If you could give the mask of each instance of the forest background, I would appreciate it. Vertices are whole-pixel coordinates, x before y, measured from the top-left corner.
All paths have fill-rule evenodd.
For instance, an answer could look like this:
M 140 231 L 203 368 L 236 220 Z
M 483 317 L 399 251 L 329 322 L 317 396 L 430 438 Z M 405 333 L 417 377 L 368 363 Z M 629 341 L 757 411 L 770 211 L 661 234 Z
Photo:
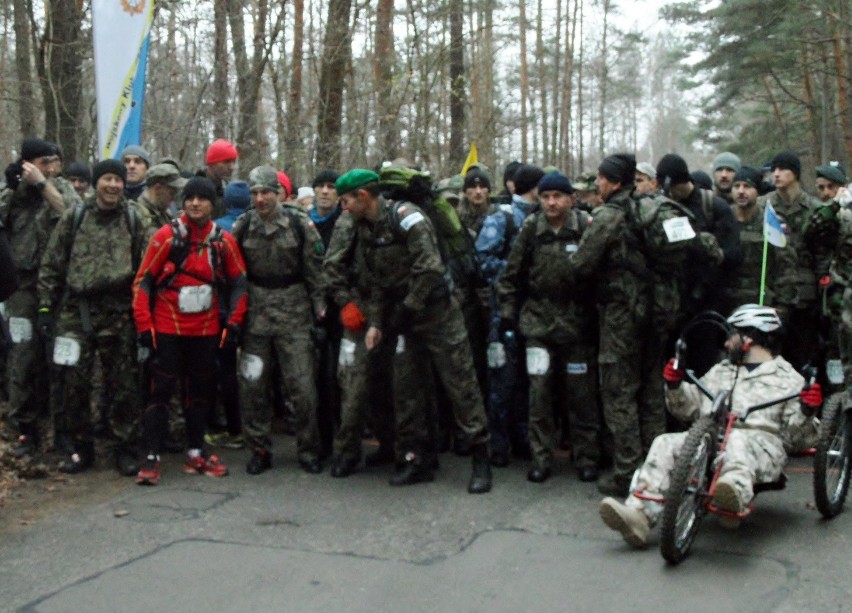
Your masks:
M 534 0 L 525 3 L 494 0 L 157 0 L 151 37 L 142 143 L 156 159 L 172 155 L 188 168 L 202 166 L 205 147 L 216 137 L 234 139 L 240 150 L 239 175 L 267 161 L 291 174 L 297 184 L 307 184 L 317 169 L 373 165 L 402 155 L 421 164 L 439 178 L 459 172 L 471 142 L 477 144 L 481 161 L 498 171 L 512 158 L 558 167 L 571 176 L 594 170 L 603 155 L 622 150 L 635 151 L 639 160 L 655 163 L 665 152 L 680 152 L 693 165 L 704 164 L 717 152 L 730 149 L 755 166 L 786 148 L 798 152 L 807 168 L 836 159 L 848 170 L 852 155 L 852 115 L 848 103 L 852 43 L 851 0 L 716 0 L 665 4 L 665 0 Z M 90 3 L 82 0 L 0 0 L 0 163 L 14 160 L 22 137 L 38 135 L 61 144 L 66 161 L 97 159 Z

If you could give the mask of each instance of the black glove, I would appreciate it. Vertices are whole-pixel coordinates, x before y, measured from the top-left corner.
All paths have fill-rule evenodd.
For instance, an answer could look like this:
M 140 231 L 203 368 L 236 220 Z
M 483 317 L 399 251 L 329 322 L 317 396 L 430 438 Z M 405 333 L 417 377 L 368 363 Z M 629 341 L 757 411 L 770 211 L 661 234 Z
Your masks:
M 155 334 L 153 329 L 149 329 L 139 334 L 137 341 L 139 346 L 154 351 L 156 350 L 156 339 Z
M 415 311 L 403 303 L 400 303 L 394 310 L 389 319 L 388 326 L 391 332 L 397 334 L 404 335 L 411 331 L 414 323 Z
M 498 332 L 501 338 L 508 332 L 515 332 L 516 326 L 514 319 L 503 317 L 501 317 L 498 326 Z
M 4 172 L 7 186 L 14 191 L 20 183 L 21 179 L 21 174 L 23 173 L 22 160 L 15 161 L 7 166 Z
M 41 310 L 41 308 L 37 314 L 36 322 L 36 326 L 39 332 L 42 336 L 47 337 L 51 335 L 53 331 L 55 321 L 53 316 L 49 310 Z
M 222 349 L 235 350 L 239 344 L 241 331 L 239 325 L 233 323 L 226 325 L 226 327 L 222 332 L 221 339 L 219 347 Z

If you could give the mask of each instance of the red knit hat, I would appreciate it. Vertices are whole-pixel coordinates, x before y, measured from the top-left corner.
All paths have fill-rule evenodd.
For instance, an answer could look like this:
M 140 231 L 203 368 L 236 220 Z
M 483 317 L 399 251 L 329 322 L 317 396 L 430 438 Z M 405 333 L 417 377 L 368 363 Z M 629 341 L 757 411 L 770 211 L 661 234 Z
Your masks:
M 239 156 L 238 152 L 234 144 L 227 140 L 223 139 L 217 139 L 208 147 L 205 158 L 205 163 L 209 165 L 232 160 L 236 160 Z
M 279 183 L 284 189 L 288 198 L 293 192 L 292 183 L 288 175 L 282 171 L 277 171 L 277 175 Z

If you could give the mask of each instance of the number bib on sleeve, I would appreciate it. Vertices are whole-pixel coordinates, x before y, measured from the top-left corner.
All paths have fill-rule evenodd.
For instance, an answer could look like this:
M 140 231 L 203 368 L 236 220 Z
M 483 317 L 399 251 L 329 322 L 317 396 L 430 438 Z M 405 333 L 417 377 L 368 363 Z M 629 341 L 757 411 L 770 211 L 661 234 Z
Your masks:
M 53 360 L 55 364 L 63 366 L 76 366 L 79 360 L 81 352 L 81 348 L 79 342 L 73 338 L 60 336 L 55 338 L 54 343 Z
M 197 286 L 185 286 L 180 288 L 179 292 L 178 303 L 180 312 L 190 314 L 203 312 L 209 310 L 212 305 L 212 286 L 208 285 L 201 285 Z
M 10 317 L 8 323 L 10 335 L 12 342 L 16 344 L 29 342 L 32 338 L 33 334 L 33 328 L 32 323 L 28 318 L 14 317 Z

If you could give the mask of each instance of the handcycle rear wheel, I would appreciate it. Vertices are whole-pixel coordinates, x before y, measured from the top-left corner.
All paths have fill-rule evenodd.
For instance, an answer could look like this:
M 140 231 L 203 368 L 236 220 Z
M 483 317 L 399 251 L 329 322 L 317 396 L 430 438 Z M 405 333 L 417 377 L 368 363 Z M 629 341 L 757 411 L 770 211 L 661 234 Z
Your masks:
M 670 563 L 677 564 L 685 558 L 689 551 L 705 514 L 713 459 L 717 448 L 717 425 L 711 417 L 702 417 L 690 428 L 670 478 L 670 486 L 662 513 L 660 533 L 660 548 L 662 556 Z
M 847 417 L 844 404 L 845 393 L 839 392 L 831 395 L 824 405 L 820 425 L 819 437 L 814 460 L 814 492 L 816 507 L 825 518 L 833 518 L 842 511 L 852 474 L 852 440 L 850 440 L 850 429 L 852 425 Z

